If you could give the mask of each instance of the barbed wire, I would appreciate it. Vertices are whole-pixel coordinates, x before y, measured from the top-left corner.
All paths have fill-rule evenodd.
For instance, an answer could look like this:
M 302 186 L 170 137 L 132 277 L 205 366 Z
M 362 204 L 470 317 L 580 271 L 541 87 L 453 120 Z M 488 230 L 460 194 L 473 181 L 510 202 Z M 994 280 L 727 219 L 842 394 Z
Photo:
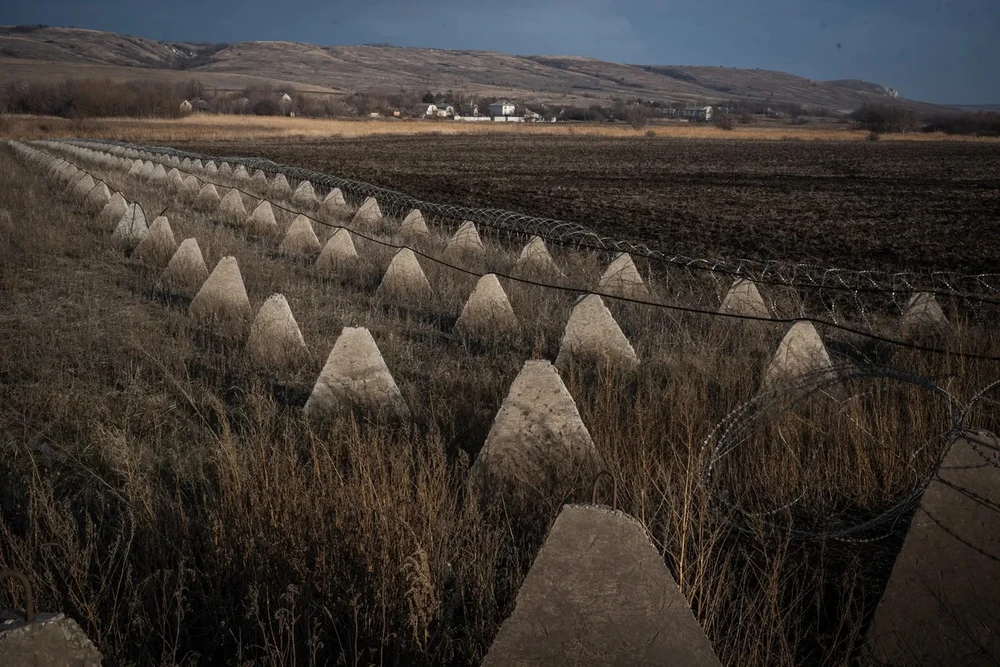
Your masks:
M 657 302 L 604 292 L 586 287 L 550 284 L 502 272 L 492 271 L 497 277 L 532 286 L 577 294 L 584 293 L 595 294 L 605 299 L 613 299 L 621 302 L 669 310 L 673 312 L 775 324 L 794 324 L 798 322 L 807 322 L 864 338 L 876 342 L 933 354 L 950 355 L 963 358 L 997 362 L 1000 358 L 994 355 L 974 352 L 949 350 L 906 340 L 895 339 L 872 331 L 867 331 L 832 320 L 804 315 L 793 317 L 766 317 L 726 312 L 670 303 Z M 331 223 L 299 209 L 291 207 L 259 194 L 254 193 L 236 186 L 213 181 L 193 172 L 185 171 L 201 183 L 235 190 L 249 198 L 267 202 L 273 207 L 295 215 L 300 215 L 320 225 L 333 228 L 344 228 L 359 238 L 395 250 L 408 249 L 418 256 L 454 271 L 478 278 L 485 274 L 448 262 L 415 247 L 385 240 L 342 223 Z
M 751 531 L 762 523 L 806 540 L 834 540 L 859 543 L 871 542 L 890 536 L 898 525 L 912 514 L 954 439 L 969 436 L 967 420 L 972 407 L 988 399 L 989 394 L 1000 387 L 1000 379 L 974 394 L 968 405 L 962 407 L 950 393 L 928 378 L 891 367 L 862 365 L 835 368 L 802 377 L 798 381 L 767 388 L 734 409 L 719 423 L 702 443 L 703 467 L 701 483 L 714 507 L 732 518 L 739 530 Z M 857 393 L 836 396 L 837 389 L 855 382 L 887 380 L 922 389 L 942 399 L 947 407 L 947 428 L 942 428 L 939 436 L 931 438 L 910 452 L 908 464 L 917 477 L 916 483 L 896 494 L 889 506 L 874 514 L 864 515 L 857 512 L 836 524 L 832 513 L 820 519 L 821 525 L 804 526 L 771 520 L 780 514 L 788 518 L 809 494 L 809 475 L 818 464 L 822 450 L 810 451 L 799 468 L 802 487 L 794 497 L 778 506 L 762 509 L 749 509 L 731 500 L 727 489 L 719 488 L 716 469 L 721 461 L 745 443 L 752 433 L 769 418 L 790 411 L 819 394 L 843 401 L 861 396 Z M 261 196 L 235 187 L 245 196 L 270 203 L 281 210 L 304 216 L 318 224 L 347 229 L 360 238 L 398 250 L 408 248 L 423 258 L 453 270 L 478 277 L 484 274 L 445 262 L 415 248 L 383 240 L 338 224 L 333 224 Z M 643 305 L 753 321 L 789 323 L 809 318 L 773 319 L 714 312 L 602 293 L 602 297 Z M 940 445 L 923 474 L 916 470 L 913 462 L 932 441 Z M 506 279 L 546 288 L 574 292 L 593 291 L 544 283 L 496 273 Z M 882 338 L 863 331 L 850 331 L 897 345 L 918 349 L 922 348 L 906 342 Z M 96 178 L 95 187 L 104 180 L 65 157 L 57 158 Z M 971 446 L 991 465 L 998 465 L 996 458 L 976 448 L 974 438 Z M 231 187 L 193 174 L 199 182 L 224 187 Z M 814 323 L 844 329 L 835 323 L 811 319 Z M 923 348 L 928 351 L 968 356 L 943 350 Z
M 605 299 L 611 299 L 625 303 L 662 309 L 680 313 L 771 324 L 794 324 L 798 322 L 806 322 L 866 338 L 872 341 L 922 352 L 983 361 L 1000 362 L 1000 356 L 975 352 L 950 350 L 906 340 L 897 339 L 825 319 L 810 316 L 784 317 L 765 317 L 707 309 L 670 303 L 658 302 L 605 292 L 587 287 L 560 285 L 551 284 L 503 272 L 490 271 L 495 276 L 526 285 L 576 294 L 595 294 Z M 251 192 L 236 186 L 210 180 L 194 172 L 184 171 L 201 183 L 235 190 L 249 198 L 267 202 L 273 207 L 295 215 L 300 215 L 322 226 L 347 229 L 354 236 L 379 245 L 396 250 L 408 249 L 419 257 L 456 272 L 479 278 L 486 274 L 451 263 L 415 247 L 378 238 L 354 227 L 332 223 L 259 194 Z
M 304 168 L 276 163 L 268 159 L 255 157 L 214 156 L 162 146 L 147 146 L 112 140 L 63 140 L 81 146 L 96 145 L 113 146 L 142 153 L 243 165 L 247 169 L 259 170 L 272 175 L 281 174 L 298 182 L 305 181 L 330 189 L 337 188 L 356 202 L 372 196 L 391 214 L 400 217 L 410 210 L 417 209 L 423 213 L 455 221 L 469 221 L 498 233 L 527 238 L 537 236 L 558 245 L 615 253 L 625 252 L 652 262 L 676 266 L 687 270 L 725 275 L 731 278 L 741 278 L 762 284 L 778 285 L 809 290 L 833 290 L 854 293 L 901 293 L 928 292 L 938 296 L 963 298 L 1000 292 L 1000 273 L 965 274 L 940 271 L 922 273 L 911 271 L 894 272 L 832 268 L 809 263 L 793 263 L 776 260 L 698 258 L 654 249 L 641 243 L 604 236 L 578 223 L 528 215 L 500 209 L 476 208 L 429 202 L 397 191 L 360 181 L 342 178 Z
M 900 522 L 907 520 L 919 504 L 927 485 L 934 479 L 951 443 L 964 433 L 963 416 L 966 411 L 950 393 L 926 377 L 889 367 L 868 366 L 864 367 L 844 367 L 807 374 L 796 381 L 766 388 L 750 399 L 740 404 L 721 420 L 701 444 L 702 466 L 701 483 L 713 507 L 730 518 L 739 531 L 752 532 L 763 526 L 807 540 L 833 540 L 858 543 L 874 542 L 891 536 Z M 753 433 L 819 396 L 835 401 L 845 402 L 861 397 L 856 393 L 843 393 L 843 389 L 860 381 L 889 381 L 923 390 L 941 399 L 946 407 L 947 418 L 938 435 L 912 450 L 906 463 L 916 478 L 913 484 L 897 493 L 888 506 L 873 514 L 855 512 L 837 524 L 833 512 L 822 517 L 822 525 L 801 526 L 805 518 L 796 516 L 792 510 L 809 495 L 809 481 L 822 453 L 822 445 L 808 452 L 804 458 L 795 456 L 801 488 L 798 494 L 779 506 L 763 509 L 749 509 L 733 499 L 731 491 L 717 480 L 717 469 L 720 463 L 748 441 Z M 919 454 L 932 442 L 939 446 L 921 472 L 914 463 Z M 779 522 L 771 518 L 780 514 L 786 520 Z

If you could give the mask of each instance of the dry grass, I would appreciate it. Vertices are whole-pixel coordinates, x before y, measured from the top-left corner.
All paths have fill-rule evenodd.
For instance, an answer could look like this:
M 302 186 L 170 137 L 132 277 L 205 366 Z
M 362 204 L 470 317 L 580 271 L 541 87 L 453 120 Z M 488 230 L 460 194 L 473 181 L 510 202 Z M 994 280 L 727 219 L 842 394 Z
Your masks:
M 359 238 L 360 265 L 338 277 L 320 278 L 308 263 L 278 256 L 278 238 L 249 238 L 178 202 L 162 189 L 114 173 L 105 180 L 150 212 L 166 211 L 177 240 L 196 235 L 210 268 L 224 255 L 236 256 L 254 309 L 275 291 L 287 296 L 312 356 L 299 372 L 275 376 L 254 369 L 240 346 L 192 326 L 182 301 L 154 294 L 155 273 L 116 253 L 106 238 L 87 231 L 82 216 L 60 195 L 65 186 L 48 181 L 0 148 L 0 199 L 11 215 L 0 215 L 0 289 L 10 305 L 0 315 L 0 381 L 5 398 L 0 407 L 0 564 L 29 571 L 44 609 L 62 609 L 80 621 L 113 664 L 475 664 L 487 649 L 562 501 L 590 497 L 589 488 L 546 499 L 524 516 L 482 507 L 463 481 L 510 383 L 526 358 L 554 358 L 573 295 L 504 282 L 523 328 L 519 338 L 485 343 L 461 339 L 451 329 L 475 278 L 421 259 L 436 294 L 433 302 L 403 308 L 373 296 L 393 250 Z M 564 375 L 605 466 L 618 483 L 618 504 L 647 524 L 725 665 L 850 665 L 900 538 L 865 545 L 806 540 L 792 529 L 826 530 L 882 511 L 932 468 L 950 422 L 939 397 L 905 383 L 862 379 L 793 407 L 779 404 L 744 444 L 718 466 L 712 484 L 728 491 L 729 507 L 712 505 L 702 475 L 711 452 L 701 444 L 733 408 L 752 397 L 781 328 L 746 329 L 711 318 L 613 302 L 611 308 L 644 363 L 627 376 L 578 366 Z M 369 327 L 415 416 L 412 426 L 373 424 L 346 418 L 321 427 L 304 423 L 299 408 L 342 326 Z M 928 377 L 947 378 L 952 394 L 964 401 L 997 375 L 995 366 L 903 351 L 893 363 Z M 719 284 L 686 274 L 655 281 L 653 299 L 690 304 L 717 304 Z M 955 312 L 951 345 L 1000 354 L 1000 341 L 978 313 Z M 570 284 L 589 285 L 607 258 L 552 249 Z M 488 239 L 488 265 L 504 271 L 513 264 L 518 249 Z M 804 306 L 793 294 L 769 294 L 790 313 Z M 440 231 L 420 247 L 439 253 L 446 235 Z M 978 426 L 997 429 L 1000 414 L 982 414 Z M 788 511 L 760 514 L 802 496 Z
M 500 133 L 613 137 L 632 137 L 652 134 L 650 138 L 787 141 L 867 141 L 870 133 L 845 127 L 823 128 L 792 126 L 738 126 L 727 132 L 708 124 L 675 123 L 650 126 L 639 131 L 625 125 L 560 123 L 518 124 L 386 119 L 370 120 L 320 119 L 196 114 L 180 119 L 144 119 L 112 118 L 80 120 L 15 115 L 0 117 L 0 138 L 18 139 L 61 138 L 109 138 L 140 143 L 165 143 L 189 141 L 214 142 L 277 138 L 297 139 L 358 138 L 377 136 L 493 134 Z M 883 141 L 1000 141 L 994 137 L 955 136 L 938 133 L 881 134 Z

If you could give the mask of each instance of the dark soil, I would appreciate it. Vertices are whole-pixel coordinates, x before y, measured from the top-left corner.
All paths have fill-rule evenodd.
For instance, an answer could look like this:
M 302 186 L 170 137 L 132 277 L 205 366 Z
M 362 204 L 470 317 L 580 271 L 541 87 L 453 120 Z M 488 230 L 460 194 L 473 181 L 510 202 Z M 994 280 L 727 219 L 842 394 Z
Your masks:
M 1000 272 L 1000 144 L 944 142 L 684 141 L 638 138 L 507 136 L 426 136 L 192 144 L 188 148 L 212 154 L 257 156 L 383 186 L 434 202 L 479 207 L 493 207 L 582 223 L 606 235 L 644 242 L 654 249 L 694 256 L 808 261 L 844 268 L 947 270 L 965 273 Z

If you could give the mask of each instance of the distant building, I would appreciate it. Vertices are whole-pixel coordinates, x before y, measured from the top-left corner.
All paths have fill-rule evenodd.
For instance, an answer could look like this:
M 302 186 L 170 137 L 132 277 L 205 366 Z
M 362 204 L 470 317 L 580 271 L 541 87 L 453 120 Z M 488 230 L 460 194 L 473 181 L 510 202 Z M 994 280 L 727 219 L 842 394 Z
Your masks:
M 287 94 L 282 94 L 279 100 L 279 107 L 283 115 L 288 115 L 291 110 L 292 104 L 292 98 Z
M 180 105 L 179 109 L 181 113 L 190 113 L 193 109 L 192 104 L 187 100 L 183 100 Z
M 513 116 L 515 113 L 515 105 L 506 100 L 500 100 L 489 105 L 489 114 L 494 117 L 502 117 Z
M 525 122 L 541 122 L 543 119 L 541 115 L 529 109 L 525 109 L 524 116 Z
M 429 104 L 424 113 L 425 117 L 452 118 L 455 116 L 455 111 L 453 106 L 448 106 L 441 108 L 434 104 Z
M 688 106 L 683 109 L 682 117 L 691 121 L 710 121 L 712 117 L 712 107 L 710 106 L 701 107 L 695 106 Z

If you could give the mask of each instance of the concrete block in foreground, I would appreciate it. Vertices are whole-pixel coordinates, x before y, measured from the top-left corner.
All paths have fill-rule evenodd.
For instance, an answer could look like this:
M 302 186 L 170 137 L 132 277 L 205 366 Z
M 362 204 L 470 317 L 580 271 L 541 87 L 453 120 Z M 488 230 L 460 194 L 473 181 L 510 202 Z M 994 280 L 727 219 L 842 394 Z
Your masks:
M 60 613 L 52 614 L 40 614 L 30 623 L 25 622 L 21 615 L 0 611 L 0 663 L 5 667 L 101 667 L 102 656 L 76 622 Z
M 922 666 L 961 665 L 968 667 L 1000 665 L 1000 467 L 1000 438 L 981 431 L 956 439 L 922 497 L 869 630 L 868 639 L 871 656 L 881 664 Z
M 600 666 L 719 667 L 721 663 L 641 523 L 623 513 L 597 506 L 568 505 L 563 508 L 522 585 L 513 614 L 503 624 L 482 666 L 487 667 Z

